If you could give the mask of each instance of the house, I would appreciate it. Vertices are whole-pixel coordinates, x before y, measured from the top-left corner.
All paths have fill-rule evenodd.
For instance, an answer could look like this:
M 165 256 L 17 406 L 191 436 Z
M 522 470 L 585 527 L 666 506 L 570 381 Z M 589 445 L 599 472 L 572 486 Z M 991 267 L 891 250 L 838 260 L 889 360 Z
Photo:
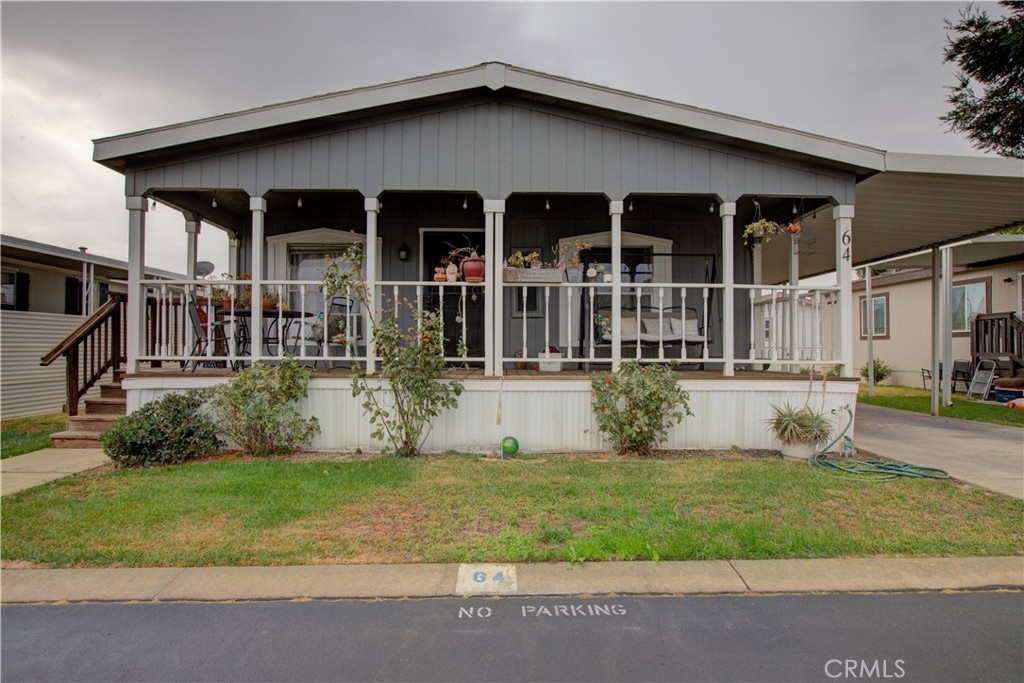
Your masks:
M 772 402 L 805 400 L 808 381 L 794 372 L 802 364 L 841 365 L 846 379 L 820 386 L 827 408 L 855 407 L 853 266 L 1024 222 L 1024 161 L 903 155 L 498 63 L 487 64 L 95 140 L 94 160 L 125 176 L 129 258 L 126 388 L 131 409 L 166 392 L 223 382 L 236 364 L 291 353 L 317 369 L 303 409 L 318 416 L 324 429 L 313 448 L 376 447 L 343 365 L 357 360 L 372 373 L 378 363 L 364 309 L 346 299 L 325 301 L 318 274 L 327 260 L 359 241 L 367 254 L 362 276 L 373 292 L 375 309 L 404 298 L 443 313 L 449 361 L 470 366 L 459 408 L 437 420 L 426 448 L 490 448 L 505 434 L 515 434 L 527 450 L 602 448 L 591 414 L 588 369 L 618 366 L 625 358 L 677 362 L 695 414 L 672 431 L 669 447 L 775 446 L 763 426 Z M 237 280 L 160 283 L 144 276 L 145 216 L 152 201 L 180 210 L 187 226 L 212 225 L 229 232 L 236 245 Z M 772 294 L 813 302 L 809 339 L 763 346 L 755 303 Z M 601 277 L 576 283 L 502 267 L 514 252 L 538 251 L 545 262 L 558 247 L 578 240 L 594 245 L 580 257 Z M 476 246 L 487 262 L 483 282 L 434 283 L 431 274 L 450 244 Z M 802 228 L 763 246 L 747 245 L 741 233 L 758 217 Z M 343 322 L 351 345 L 331 346 L 315 334 L 319 314 Z M 247 288 L 256 302 L 269 290 L 289 306 L 264 313 L 257 307 L 234 313 Z M 835 284 L 804 287 L 799 278 L 835 271 Z M 226 324 L 196 329 L 193 307 Z M 225 367 L 193 371 L 198 355 L 204 364 Z M 764 372 L 767 363 L 787 372 Z
M 973 368 L 989 349 L 976 335 L 984 335 L 986 327 L 996 320 L 1024 321 L 1024 235 L 994 235 L 979 238 L 942 248 L 951 252 L 953 271 L 951 294 L 952 305 L 948 323 L 953 360 L 968 361 Z M 875 265 L 885 274 L 874 274 L 871 283 L 871 297 L 874 309 L 873 356 L 886 362 L 894 372 L 884 383 L 914 386 L 921 383 L 930 388 L 932 349 L 927 337 L 922 337 L 921 331 L 931 326 L 932 274 L 929 254 L 919 254 Z M 858 307 L 854 355 L 855 366 L 862 367 L 868 363 L 867 335 L 868 327 L 866 279 L 854 281 L 853 290 Z M 1011 375 L 1020 370 L 1019 363 L 1015 369 L 1010 357 L 1012 348 L 996 355 L 1010 364 L 1002 373 Z M 1007 341 L 1006 333 L 998 335 L 1000 341 Z M 1017 326 L 1017 337 L 1021 336 L 1022 323 Z M 956 388 L 966 390 L 965 385 L 961 383 Z
M 65 384 L 66 368 L 63 361 L 46 366 L 39 365 L 42 353 L 61 341 L 113 295 L 126 293 L 128 266 L 126 262 L 89 253 L 85 249 L 73 250 L 4 234 L 0 238 L 0 344 L 0 416 L 8 418 L 61 412 L 66 400 Z M 147 277 L 154 279 L 182 279 L 183 275 L 147 267 Z

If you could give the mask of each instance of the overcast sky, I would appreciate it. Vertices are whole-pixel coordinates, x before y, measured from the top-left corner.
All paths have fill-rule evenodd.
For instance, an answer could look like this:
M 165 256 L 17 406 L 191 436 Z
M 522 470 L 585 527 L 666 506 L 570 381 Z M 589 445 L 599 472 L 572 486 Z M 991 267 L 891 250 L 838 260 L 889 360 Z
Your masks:
M 890 2 L 708 3 L 333 3 L 323 2 L 27 3 L 1 2 L 0 7 L 2 58 L 2 232 L 126 260 L 127 220 L 123 197 L 123 176 L 92 162 L 92 139 L 339 90 L 405 78 L 496 60 L 571 78 L 720 111 L 893 151 L 979 155 L 963 136 L 947 132 L 937 118 L 947 110 L 945 86 L 953 84 L 953 67 L 942 62 L 946 18 L 955 19 L 963 3 Z M 185 270 L 185 224 L 179 213 L 162 206 L 147 217 L 147 264 L 181 272 Z M 218 273 L 227 269 L 225 234 L 211 226 L 202 233 L 199 258 L 214 261 Z

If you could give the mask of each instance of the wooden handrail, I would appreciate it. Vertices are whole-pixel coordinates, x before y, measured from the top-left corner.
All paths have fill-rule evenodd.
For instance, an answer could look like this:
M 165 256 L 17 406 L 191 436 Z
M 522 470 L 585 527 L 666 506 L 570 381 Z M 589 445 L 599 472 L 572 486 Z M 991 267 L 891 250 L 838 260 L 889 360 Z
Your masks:
M 111 368 L 116 372 L 125 359 L 123 355 L 126 317 L 124 309 L 126 299 L 123 295 L 114 294 L 100 308 L 41 359 L 41 365 L 48 366 L 61 356 L 66 360 L 66 391 L 68 416 L 77 415 L 79 399 Z
M 56 346 L 41 359 L 41 365 L 46 366 L 50 365 L 65 353 L 68 349 L 79 344 L 91 334 L 111 316 L 119 304 L 120 295 L 112 294 L 110 299 L 106 302 Z

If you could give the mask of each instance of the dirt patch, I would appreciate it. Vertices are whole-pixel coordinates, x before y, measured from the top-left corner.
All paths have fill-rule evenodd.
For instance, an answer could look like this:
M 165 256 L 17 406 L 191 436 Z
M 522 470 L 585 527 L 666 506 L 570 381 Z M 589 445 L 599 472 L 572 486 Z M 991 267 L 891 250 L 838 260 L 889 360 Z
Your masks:
M 27 561 L 2 559 L 4 560 L 0 560 L 0 570 L 15 569 L 35 569 L 48 568 L 49 565 L 42 563 L 38 563 Z

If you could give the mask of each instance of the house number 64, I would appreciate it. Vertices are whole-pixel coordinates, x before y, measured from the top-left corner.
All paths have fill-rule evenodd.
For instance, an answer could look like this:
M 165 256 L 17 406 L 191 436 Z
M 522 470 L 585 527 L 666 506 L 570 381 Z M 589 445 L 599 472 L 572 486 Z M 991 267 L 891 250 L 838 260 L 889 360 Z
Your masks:
M 842 232 L 841 240 L 843 245 L 842 260 L 845 261 L 850 261 L 851 257 L 851 246 L 852 239 L 850 230 L 848 229 Z

